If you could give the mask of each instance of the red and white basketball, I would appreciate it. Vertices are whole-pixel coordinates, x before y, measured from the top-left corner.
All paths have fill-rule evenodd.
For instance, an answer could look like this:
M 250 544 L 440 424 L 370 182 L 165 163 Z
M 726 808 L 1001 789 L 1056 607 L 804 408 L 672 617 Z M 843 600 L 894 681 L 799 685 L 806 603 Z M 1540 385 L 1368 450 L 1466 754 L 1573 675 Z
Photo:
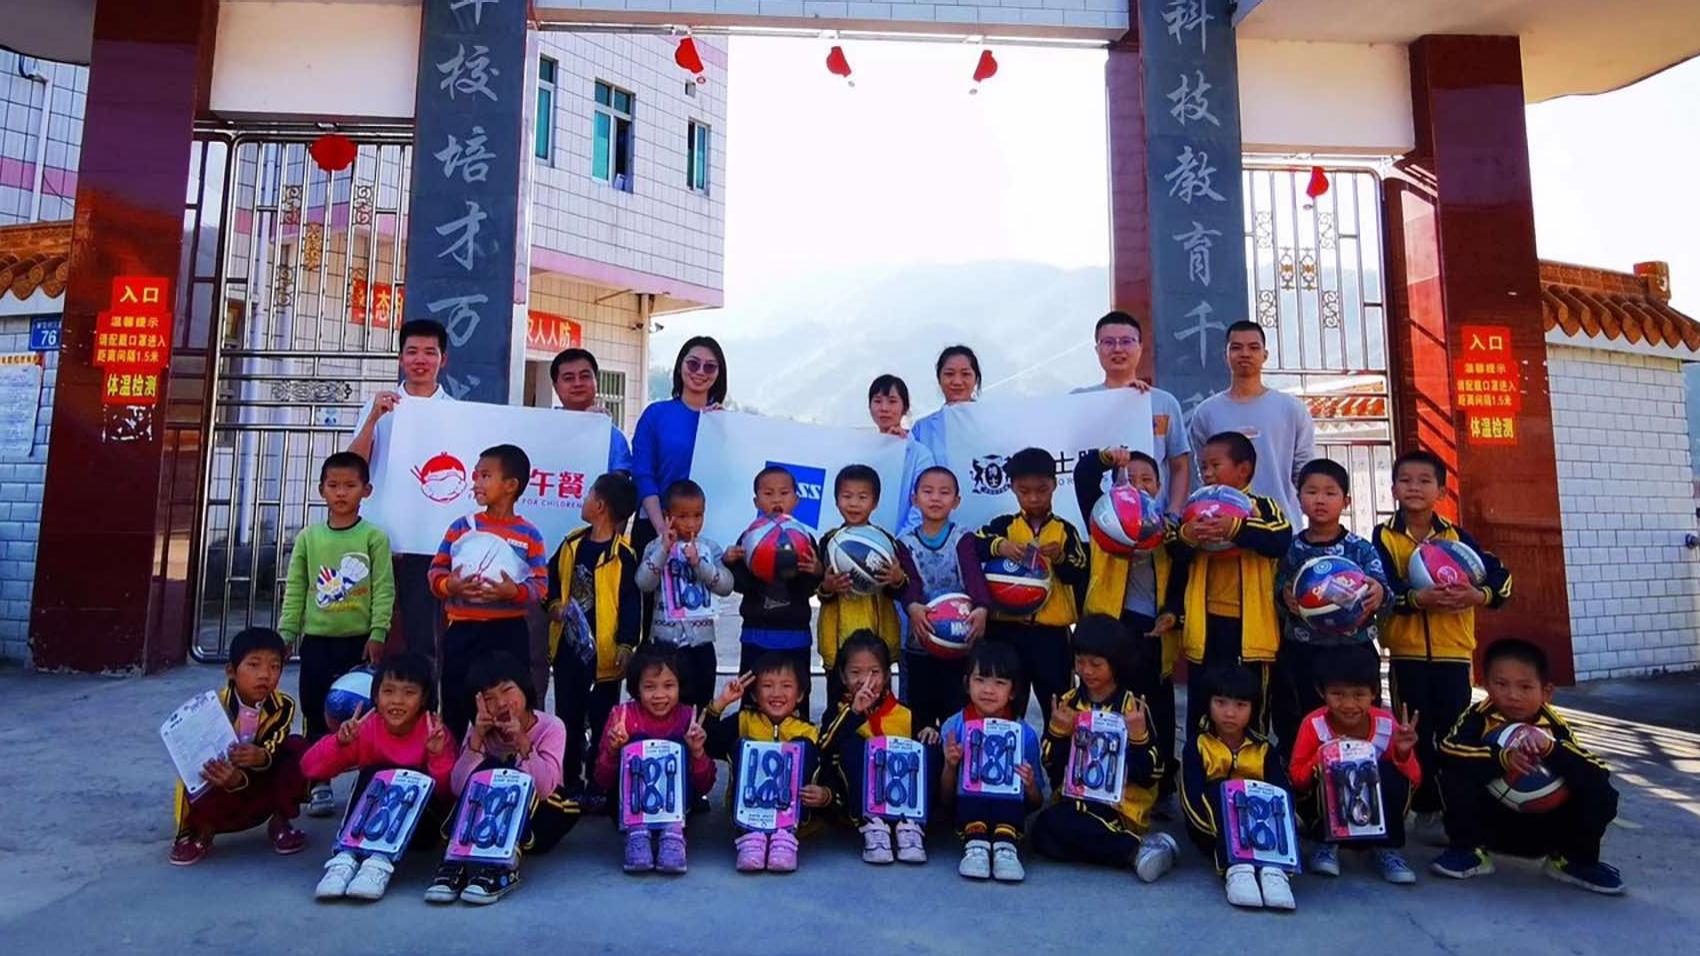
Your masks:
M 1051 574 L 1048 562 L 1038 557 L 1035 566 L 999 557 L 986 562 L 983 568 L 990 596 L 999 609 L 1012 615 L 1028 615 L 1036 612 L 1048 600 L 1051 584 Z
M 1107 553 L 1125 558 L 1138 552 L 1152 550 L 1161 545 L 1165 529 L 1161 507 L 1149 494 L 1130 485 L 1118 484 L 1102 495 L 1092 509 L 1088 523 L 1089 532 L 1093 540 Z
M 1249 496 L 1237 489 L 1224 485 L 1205 485 L 1191 494 L 1184 507 L 1181 520 L 1183 524 L 1205 517 L 1220 517 L 1243 520 L 1253 515 L 1253 504 Z M 1234 546 L 1231 542 L 1220 542 L 1201 546 L 1201 550 L 1220 553 L 1232 550 Z
M 1513 810 L 1526 813 L 1539 813 L 1551 811 L 1567 801 L 1570 794 L 1563 777 L 1554 773 L 1542 763 L 1538 763 L 1528 774 L 1509 770 L 1504 775 L 1489 782 L 1487 786 L 1490 793 L 1504 805 Z M 1553 739 L 1545 730 L 1527 723 L 1511 722 L 1493 733 L 1488 740 L 1497 752 L 1513 747 L 1532 746 L 1539 751 L 1552 747 Z
M 931 628 L 931 637 L 922 639 L 922 644 L 931 655 L 945 659 L 956 659 L 965 656 L 969 648 L 970 617 L 975 606 L 967 595 L 959 593 L 947 593 L 928 601 L 926 618 Z
M 1459 541 L 1443 539 L 1433 539 L 1423 542 L 1413 551 L 1407 570 L 1407 578 L 1411 588 L 1422 589 L 1459 585 L 1478 586 L 1486 579 L 1485 563 L 1473 549 Z
M 1309 559 L 1292 578 L 1290 592 L 1299 609 L 1298 616 L 1310 631 L 1328 635 L 1345 635 L 1357 632 L 1367 617 L 1364 606 L 1371 590 L 1371 580 L 1355 562 L 1342 556 L 1324 555 Z
M 814 552 L 814 540 L 805 526 L 789 515 L 763 515 L 752 523 L 740 538 L 740 545 L 744 548 L 746 565 L 758 579 L 768 583 L 786 580 L 795 575 L 800 557 Z

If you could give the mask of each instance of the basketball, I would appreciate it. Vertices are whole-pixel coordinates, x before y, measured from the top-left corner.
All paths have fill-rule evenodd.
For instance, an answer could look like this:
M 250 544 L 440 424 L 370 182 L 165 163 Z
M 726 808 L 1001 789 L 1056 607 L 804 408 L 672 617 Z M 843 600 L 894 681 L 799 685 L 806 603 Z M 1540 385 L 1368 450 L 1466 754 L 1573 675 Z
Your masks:
M 1511 771 L 1487 784 L 1488 790 L 1501 804 L 1515 811 L 1525 813 L 1538 813 L 1551 811 L 1566 802 L 1569 796 L 1569 791 L 1562 777 L 1554 773 L 1543 764 L 1538 764 L 1532 772 L 1521 774 Z M 1520 745 L 1531 736 L 1541 742 L 1543 748 L 1551 745 L 1552 737 L 1539 727 L 1525 723 L 1512 722 L 1494 732 L 1488 739 L 1497 752 Z
M 1131 556 L 1140 551 L 1150 551 L 1161 545 L 1165 529 L 1161 507 L 1149 494 L 1130 485 L 1118 484 L 1102 495 L 1092 509 L 1088 523 L 1089 532 L 1093 540 L 1107 553 L 1123 557 Z
M 1459 585 L 1478 586 L 1485 580 L 1486 570 L 1481 557 L 1467 545 L 1455 540 L 1433 539 L 1420 543 L 1411 555 L 1407 571 L 1407 578 L 1412 588 L 1421 589 Z
M 1026 615 L 1034 613 L 1042 607 L 1049 596 L 1051 583 L 1050 565 L 1042 558 L 1038 559 L 1037 567 L 1030 567 L 1023 563 L 999 557 L 985 563 L 983 567 L 990 596 L 999 609 L 1012 615 Z
M 956 659 L 965 656 L 969 647 L 969 617 L 974 609 L 973 603 L 966 595 L 959 593 L 949 593 L 938 596 L 927 603 L 928 611 L 926 617 L 932 629 L 932 637 L 922 641 L 924 647 L 933 656 L 944 659 Z
M 858 594 L 873 594 L 881 588 L 879 578 L 897 559 L 891 540 L 885 533 L 873 527 L 864 525 L 844 528 L 833 534 L 827 548 L 828 570 L 836 574 L 847 574 L 850 578 L 852 591 Z
M 1244 492 L 1225 485 L 1206 485 L 1191 494 L 1186 502 L 1181 519 L 1183 524 L 1205 517 L 1222 517 L 1234 519 L 1248 519 L 1253 513 L 1253 502 Z M 1234 546 L 1229 541 L 1201 546 L 1201 550 L 1220 553 L 1232 550 Z
M 740 538 L 740 544 L 745 550 L 745 562 L 750 571 L 760 580 L 770 583 L 786 580 L 795 575 L 800 556 L 814 553 L 813 540 L 807 528 L 790 515 L 764 515 L 752 523 Z
M 352 669 L 334 681 L 326 697 L 324 715 L 328 729 L 334 733 L 344 720 L 351 719 L 358 708 L 363 707 L 370 711 L 372 704 L 374 669 L 363 666 Z
M 1356 632 L 1367 616 L 1363 606 L 1371 590 L 1371 580 L 1355 562 L 1340 556 L 1320 556 L 1306 561 L 1295 575 L 1290 585 L 1290 592 L 1299 608 L 1298 616 L 1306 628 L 1316 633 L 1330 635 L 1346 635 Z

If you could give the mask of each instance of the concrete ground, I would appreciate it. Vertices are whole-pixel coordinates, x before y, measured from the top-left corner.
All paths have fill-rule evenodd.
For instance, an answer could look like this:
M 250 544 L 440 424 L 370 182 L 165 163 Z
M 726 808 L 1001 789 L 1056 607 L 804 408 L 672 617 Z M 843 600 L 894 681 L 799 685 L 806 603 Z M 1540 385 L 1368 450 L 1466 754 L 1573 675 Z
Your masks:
M 190 694 L 222 682 L 218 669 L 194 666 L 146 679 L 114 680 L 0 672 L 0 949 L 10 953 L 158 953 L 197 950 L 250 953 L 482 953 L 579 952 L 945 953 L 1208 951 L 1331 953 L 1691 951 L 1700 933 L 1700 898 L 1692 890 L 1700 845 L 1700 738 L 1694 731 L 1700 678 L 1613 682 L 1561 693 L 1585 739 L 1613 764 L 1623 793 L 1622 816 L 1607 839 L 1606 858 L 1621 867 L 1631 889 L 1625 898 L 1601 898 L 1542 878 L 1534 864 L 1501 860 L 1498 875 L 1463 884 L 1423 876 L 1416 888 L 1386 886 L 1351 858 L 1342 879 L 1296 878 L 1297 914 L 1246 912 L 1230 909 L 1207 862 L 1187 846 L 1181 867 L 1157 885 L 1140 885 L 1129 873 L 1028 859 L 1029 881 L 1020 887 L 971 883 L 955 876 L 956 842 L 936 827 L 929 866 L 874 868 L 861 864 L 852 832 L 831 832 L 804 843 L 801 872 L 787 877 L 734 873 L 730 826 L 720 813 L 691 827 L 691 873 L 681 878 L 625 876 L 611 825 L 587 821 L 552 855 L 526 861 L 523 886 L 493 908 L 430 907 L 419 897 L 437 861 L 418 854 L 403 861 L 387 898 L 376 904 L 315 905 L 311 897 L 333 828 L 330 820 L 306 820 L 310 849 L 287 859 L 270 854 L 261 831 L 219 839 L 210 858 L 189 869 L 168 866 L 171 768 L 156 734 L 160 719 Z M 1650 716 L 1624 719 L 1625 705 L 1636 714 L 1687 717 L 1687 730 Z M 1419 842 L 1410 847 L 1413 862 L 1423 866 L 1435 851 Z

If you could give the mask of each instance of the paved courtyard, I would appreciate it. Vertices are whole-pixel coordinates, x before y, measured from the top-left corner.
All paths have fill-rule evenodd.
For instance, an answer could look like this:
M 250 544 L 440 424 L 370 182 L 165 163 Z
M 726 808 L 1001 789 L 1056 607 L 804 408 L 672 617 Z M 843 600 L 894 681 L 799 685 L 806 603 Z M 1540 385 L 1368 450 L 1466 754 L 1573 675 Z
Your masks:
M 418 855 L 403 861 L 386 899 L 374 905 L 316 905 L 310 897 L 332 832 L 332 820 L 306 820 L 310 849 L 287 859 L 271 855 L 260 832 L 220 839 L 208 860 L 187 870 L 168 866 L 171 768 L 157 737 L 157 724 L 176 703 L 222 680 L 218 669 L 192 666 L 147 679 L 115 680 L 0 672 L 0 951 L 11 953 L 163 953 L 187 950 L 247 953 L 561 953 L 612 952 L 909 953 L 1192 952 L 1343 953 L 1692 951 L 1700 932 L 1700 895 L 1693 892 L 1700 851 L 1700 736 L 1693 732 L 1700 682 L 1692 678 L 1599 685 L 1560 695 L 1590 709 L 1571 711 L 1586 739 L 1612 763 L 1625 799 L 1605 851 L 1630 883 L 1624 899 L 1595 897 L 1543 878 L 1532 863 L 1503 861 L 1495 877 L 1461 884 L 1424 877 L 1416 888 L 1388 887 L 1350 858 L 1344 878 L 1296 878 L 1296 915 L 1232 911 L 1207 863 L 1187 846 L 1181 868 L 1156 885 L 1140 885 L 1129 873 L 1029 861 L 1029 881 L 1020 887 L 972 884 L 955 876 L 956 842 L 940 827 L 929 842 L 935 860 L 925 867 L 873 868 L 860 863 L 853 832 L 832 832 L 804 843 L 801 872 L 788 877 L 738 875 L 732 868 L 731 826 L 719 812 L 691 828 L 691 872 L 682 878 L 630 877 L 619 872 L 619 848 L 611 825 L 587 821 L 553 854 L 526 862 L 523 887 L 493 908 L 430 907 L 419 898 L 436 861 Z M 1412 861 L 1425 865 L 1433 850 L 1415 844 Z

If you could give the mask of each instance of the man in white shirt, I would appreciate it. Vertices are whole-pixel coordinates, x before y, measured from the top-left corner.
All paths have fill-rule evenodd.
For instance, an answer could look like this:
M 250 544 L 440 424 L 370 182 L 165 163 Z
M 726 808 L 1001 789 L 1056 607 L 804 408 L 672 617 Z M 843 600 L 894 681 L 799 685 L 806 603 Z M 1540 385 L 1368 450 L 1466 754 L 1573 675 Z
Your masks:
M 1124 311 L 1110 311 L 1098 320 L 1095 330 L 1097 356 L 1104 373 L 1104 383 L 1073 389 L 1071 394 L 1099 391 L 1112 388 L 1131 387 L 1147 393 L 1150 398 L 1153 415 L 1154 456 L 1164 463 L 1167 474 L 1162 476 L 1169 512 L 1179 515 L 1189 491 L 1190 449 L 1179 402 L 1170 392 L 1152 386 L 1137 377 L 1137 370 L 1142 351 L 1143 330 L 1137 319 Z

